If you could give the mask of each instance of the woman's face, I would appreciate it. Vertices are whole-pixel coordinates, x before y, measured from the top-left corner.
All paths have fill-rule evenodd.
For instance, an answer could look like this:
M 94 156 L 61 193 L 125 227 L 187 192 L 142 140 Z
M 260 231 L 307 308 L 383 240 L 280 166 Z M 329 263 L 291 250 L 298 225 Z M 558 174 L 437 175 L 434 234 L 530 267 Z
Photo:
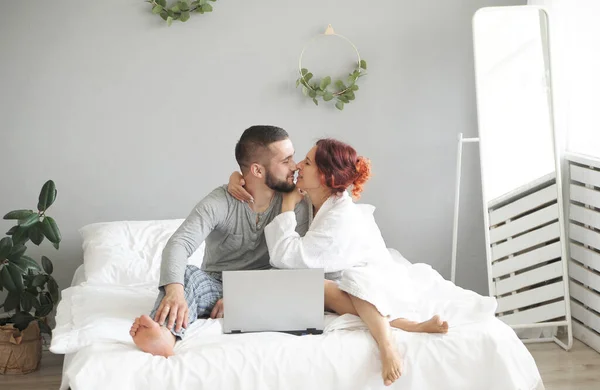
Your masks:
M 308 153 L 305 159 L 298 164 L 298 177 L 296 185 L 299 188 L 306 191 L 309 190 L 313 190 L 322 187 L 320 176 L 321 175 L 315 163 L 315 155 L 317 146 L 314 146 Z

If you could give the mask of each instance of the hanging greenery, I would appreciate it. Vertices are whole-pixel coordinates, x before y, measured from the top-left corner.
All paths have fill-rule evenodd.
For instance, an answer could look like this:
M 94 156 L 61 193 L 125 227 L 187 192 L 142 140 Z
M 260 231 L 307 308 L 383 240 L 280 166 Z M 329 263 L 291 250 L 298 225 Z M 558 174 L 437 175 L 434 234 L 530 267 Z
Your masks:
M 359 78 L 366 75 L 367 65 L 366 61 L 362 59 L 355 45 L 348 39 L 341 35 L 335 33 L 331 25 L 329 25 L 324 33 L 312 39 L 314 40 L 320 36 L 336 36 L 344 40 L 351 45 L 355 52 L 357 57 L 355 68 L 348 76 L 345 80 L 341 79 L 333 80 L 331 76 L 326 76 L 319 79 L 315 78 L 312 72 L 302 66 L 302 59 L 305 51 L 310 43 L 305 46 L 301 53 L 299 61 L 299 77 L 296 81 L 296 87 L 302 86 L 302 91 L 304 95 L 312 99 L 315 105 L 319 105 L 319 98 L 326 102 L 336 100 L 335 105 L 337 109 L 343 110 L 345 105 L 355 100 L 355 92 L 359 90 L 359 86 L 356 83 Z
M 190 2 L 189 0 L 181 0 L 177 1 L 171 6 L 167 6 L 167 0 L 146 0 L 146 2 L 150 3 L 152 7 L 152 13 L 159 15 L 170 27 L 174 19 L 183 22 L 189 20 L 192 13 L 198 13 L 203 14 L 213 11 L 213 6 L 208 2 L 214 2 L 217 0 L 195 0 Z

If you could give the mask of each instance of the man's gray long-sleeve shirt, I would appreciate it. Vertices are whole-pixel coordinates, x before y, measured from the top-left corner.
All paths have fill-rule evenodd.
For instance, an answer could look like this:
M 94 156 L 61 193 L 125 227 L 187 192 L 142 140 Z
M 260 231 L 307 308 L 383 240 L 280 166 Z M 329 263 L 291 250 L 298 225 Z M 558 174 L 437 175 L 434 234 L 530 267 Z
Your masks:
M 281 212 L 282 194 L 276 192 L 268 208 L 262 213 L 253 212 L 248 205 L 237 200 L 227 192 L 227 185 L 215 189 L 198 203 L 182 224 L 169 239 L 163 251 L 159 286 L 175 283 L 184 284 L 184 276 L 187 260 L 205 240 L 205 251 L 202 266 L 203 271 L 219 272 L 229 270 L 271 269 L 263 228 Z M 296 207 L 297 232 L 302 236 L 307 232 L 309 223 L 309 211 L 307 202 L 300 202 Z

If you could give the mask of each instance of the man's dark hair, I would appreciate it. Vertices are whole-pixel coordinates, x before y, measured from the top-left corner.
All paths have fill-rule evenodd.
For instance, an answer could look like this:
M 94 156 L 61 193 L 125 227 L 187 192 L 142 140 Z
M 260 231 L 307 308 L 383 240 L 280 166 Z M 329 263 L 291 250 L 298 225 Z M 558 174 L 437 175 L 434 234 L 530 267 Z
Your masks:
M 249 168 L 251 164 L 258 162 L 265 165 L 265 160 L 270 159 L 270 152 L 268 148 L 270 144 L 279 141 L 289 138 L 288 133 L 283 129 L 275 126 L 265 125 L 255 125 L 246 129 L 237 143 L 235 149 L 235 156 L 241 170 Z

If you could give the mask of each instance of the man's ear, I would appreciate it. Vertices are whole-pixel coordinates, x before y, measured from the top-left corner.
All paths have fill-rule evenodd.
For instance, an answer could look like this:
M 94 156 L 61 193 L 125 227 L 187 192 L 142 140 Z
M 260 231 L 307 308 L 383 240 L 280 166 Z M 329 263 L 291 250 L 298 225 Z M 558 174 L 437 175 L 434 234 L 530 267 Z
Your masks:
M 250 173 L 256 177 L 260 178 L 264 178 L 263 177 L 265 173 L 265 168 L 261 165 L 257 163 L 253 163 L 250 167 Z

